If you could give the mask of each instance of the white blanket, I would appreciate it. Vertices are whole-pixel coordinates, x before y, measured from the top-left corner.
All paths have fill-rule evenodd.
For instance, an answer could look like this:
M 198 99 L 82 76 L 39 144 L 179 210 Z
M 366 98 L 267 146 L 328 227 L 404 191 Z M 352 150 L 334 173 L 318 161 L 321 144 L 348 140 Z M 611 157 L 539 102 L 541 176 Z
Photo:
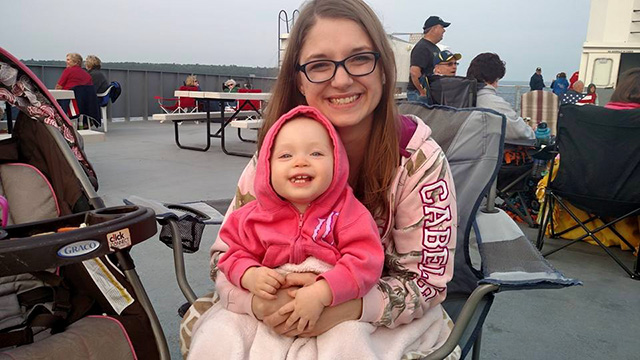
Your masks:
M 203 314 L 194 326 L 188 359 L 223 359 L 227 360 L 264 359 L 282 360 L 307 359 L 329 360 L 344 359 L 417 359 L 430 353 L 439 347 L 445 341 L 451 330 L 453 324 L 446 313 L 440 305 L 433 307 L 421 318 L 393 329 L 373 326 L 372 324 L 358 321 L 346 321 L 315 338 L 292 338 L 279 335 L 261 322 L 245 314 L 238 314 L 227 310 L 218 302 Z M 459 359 L 461 350 L 457 348 L 447 359 Z M 292 272 L 301 269 L 286 267 L 287 271 Z M 309 271 L 308 264 L 303 263 L 304 271 Z M 327 267 L 321 267 L 321 273 Z

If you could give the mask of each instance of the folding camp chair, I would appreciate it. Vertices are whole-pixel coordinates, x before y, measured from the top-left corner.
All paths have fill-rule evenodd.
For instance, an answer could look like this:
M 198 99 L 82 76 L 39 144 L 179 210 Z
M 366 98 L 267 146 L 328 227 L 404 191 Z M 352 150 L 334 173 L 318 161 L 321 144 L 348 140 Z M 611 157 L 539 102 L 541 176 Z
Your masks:
M 521 95 L 521 116 L 524 118 L 530 118 L 534 125 L 534 129 L 540 122 L 546 122 L 551 130 L 551 135 L 556 135 L 556 127 L 558 111 L 559 98 L 553 93 L 548 91 L 538 90 L 525 93 Z
M 168 114 L 177 113 L 186 113 L 197 112 L 199 108 L 197 103 L 195 99 L 191 98 L 164 98 L 160 96 L 154 96 L 159 106 L 164 112 Z
M 565 278 L 548 264 L 522 233 L 515 223 L 503 212 L 498 210 L 487 213 L 478 212 L 482 201 L 496 178 L 501 156 L 506 121 L 504 116 L 493 111 L 472 109 L 458 110 L 447 107 L 429 107 L 416 103 L 405 103 L 400 106 L 401 113 L 418 115 L 433 129 L 432 136 L 441 146 L 446 153 L 455 182 L 459 220 L 454 277 L 447 290 L 447 298 L 443 305 L 456 324 L 450 337 L 445 344 L 426 359 L 443 359 L 459 345 L 464 357 L 474 345 L 474 359 L 479 356 L 481 327 L 493 300 L 493 293 L 502 290 L 532 288 L 551 288 L 574 285 L 579 282 Z M 229 199 L 222 203 L 202 202 L 191 204 L 169 205 L 133 197 L 128 201 L 154 209 L 168 239 L 162 240 L 167 244 L 171 241 L 179 286 L 188 301 L 179 311 L 181 317 L 188 306 L 194 304 L 182 320 L 186 327 L 180 333 L 183 345 L 190 343 L 190 327 L 200 315 L 218 299 L 211 293 L 198 298 L 188 284 L 185 274 L 182 249 L 193 250 L 193 238 L 199 234 L 198 224 L 220 224 L 220 219 L 215 210 L 222 212 L 228 207 Z M 471 266 L 472 248 L 476 248 L 477 243 L 483 255 L 482 269 Z M 471 241 L 473 228 L 476 240 Z
M 506 121 L 503 115 L 490 110 L 478 109 L 464 109 L 458 110 L 446 107 L 431 107 L 413 102 L 400 104 L 400 113 L 417 115 L 431 127 L 434 140 L 441 146 L 448 159 L 455 185 L 459 218 L 453 280 L 448 284 L 447 297 L 443 305 L 456 324 L 446 344 L 426 359 L 443 359 L 459 345 L 464 359 L 473 346 L 473 359 L 479 358 L 482 326 L 493 301 L 494 294 L 499 291 L 538 288 L 554 288 L 575 285 L 580 282 L 565 277 L 550 266 L 533 246 L 509 216 L 502 211 L 491 207 L 479 211 L 483 199 L 494 186 L 502 156 Z M 475 268 L 472 264 L 472 259 L 478 259 L 482 263 Z M 494 199 L 490 198 L 487 203 L 492 205 Z
M 430 93 L 434 104 L 449 106 L 457 108 L 467 108 L 476 106 L 477 98 L 477 80 L 459 76 L 447 76 L 433 75 L 429 77 Z
M 597 234 L 608 227 L 620 240 L 631 248 L 635 248 L 615 229 L 615 224 L 626 218 L 640 214 L 640 140 L 640 110 L 616 110 L 592 106 L 562 105 L 560 109 L 556 144 L 560 155 L 560 164 L 555 180 L 551 172 L 545 191 L 544 203 L 541 212 L 544 217 L 537 238 L 537 245 L 540 250 L 544 246 L 544 232 L 549 225 L 552 239 L 576 228 L 582 228 L 586 234 L 545 254 L 548 255 L 584 239 L 591 237 L 632 279 L 640 280 L 640 271 L 637 257 L 633 271 L 605 246 Z M 560 233 L 555 232 L 552 213 L 554 206 L 559 206 L 571 216 L 577 225 Z M 589 214 L 588 219 L 581 219 L 567 206 L 568 202 Z M 600 219 L 605 225 L 595 227 L 592 222 Z

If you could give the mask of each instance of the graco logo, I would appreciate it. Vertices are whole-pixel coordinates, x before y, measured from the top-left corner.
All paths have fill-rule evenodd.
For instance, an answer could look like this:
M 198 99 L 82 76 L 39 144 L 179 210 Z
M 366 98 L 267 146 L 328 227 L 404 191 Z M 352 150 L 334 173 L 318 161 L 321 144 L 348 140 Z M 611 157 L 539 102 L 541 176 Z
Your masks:
M 69 244 L 61 248 L 57 252 L 58 256 L 65 258 L 69 258 L 76 257 L 88 254 L 96 250 L 100 247 L 100 242 L 93 240 L 85 240 Z

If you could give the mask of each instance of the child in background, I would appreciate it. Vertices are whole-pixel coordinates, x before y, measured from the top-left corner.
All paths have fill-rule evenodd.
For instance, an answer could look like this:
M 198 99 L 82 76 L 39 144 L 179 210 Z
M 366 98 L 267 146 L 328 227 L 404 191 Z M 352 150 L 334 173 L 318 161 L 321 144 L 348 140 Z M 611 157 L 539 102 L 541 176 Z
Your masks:
M 231 213 L 220 230 L 220 237 L 230 248 L 217 264 L 232 284 L 265 299 L 273 299 L 277 290 L 286 285 L 286 273 L 313 272 L 318 274 L 316 281 L 297 290 L 294 300 L 281 309 L 282 315 L 291 312 L 286 324 L 291 327 L 298 320 L 298 330 L 312 329 L 326 306 L 332 306 L 363 296 L 373 287 L 380 277 L 384 260 L 384 254 L 377 226 L 367 209 L 357 200 L 348 184 L 349 166 L 345 150 L 332 124 L 316 109 L 306 106 L 298 106 L 281 117 L 268 132 L 259 153 L 255 182 L 256 200 Z

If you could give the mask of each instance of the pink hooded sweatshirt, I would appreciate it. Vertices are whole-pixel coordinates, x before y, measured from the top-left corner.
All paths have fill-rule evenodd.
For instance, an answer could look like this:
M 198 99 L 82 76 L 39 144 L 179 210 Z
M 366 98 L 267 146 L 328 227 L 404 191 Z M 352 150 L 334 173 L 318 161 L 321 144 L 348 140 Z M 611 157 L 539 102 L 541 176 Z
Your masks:
M 309 257 L 314 257 L 334 267 L 323 273 L 317 278 L 324 278 L 330 286 L 333 297 L 332 306 L 354 299 L 363 297 L 380 279 L 384 260 L 384 254 L 377 226 L 368 210 L 357 200 L 348 184 L 349 166 L 345 149 L 332 124 L 317 109 L 307 106 L 298 106 L 282 116 L 270 129 L 266 135 L 259 153 L 254 184 L 256 200 L 231 213 L 221 228 L 219 236 L 230 248 L 219 261 L 218 267 L 235 286 L 242 288 L 241 279 L 248 268 L 258 266 L 275 268 L 288 263 L 299 264 Z M 279 197 L 270 184 L 270 157 L 275 138 L 285 122 L 297 117 L 306 117 L 316 120 L 326 128 L 333 143 L 334 173 L 332 181 L 328 189 L 310 204 L 303 215 L 288 201 Z

